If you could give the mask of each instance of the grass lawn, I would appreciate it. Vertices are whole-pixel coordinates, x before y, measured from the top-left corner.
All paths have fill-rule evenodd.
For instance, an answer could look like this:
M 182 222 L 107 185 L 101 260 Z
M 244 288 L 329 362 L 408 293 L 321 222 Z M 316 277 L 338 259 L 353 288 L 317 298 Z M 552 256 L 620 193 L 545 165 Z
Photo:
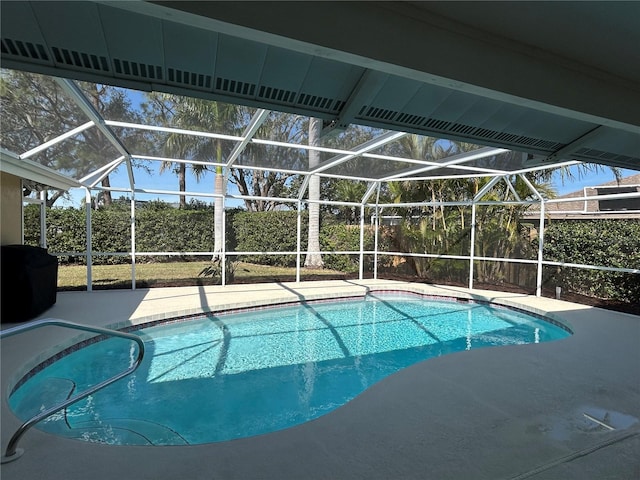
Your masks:
M 219 280 L 200 274 L 204 269 L 212 265 L 210 261 L 199 262 L 179 262 L 136 264 L 136 288 L 154 287 L 220 284 Z M 235 262 L 234 280 L 227 283 L 242 283 L 284 281 L 295 281 L 296 272 L 295 268 L 276 267 L 239 262 Z M 92 265 L 93 289 L 130 288 L 132 268 L 128 263 L 120 265 Z M 86 266 L 60 265 L 58 271 L 58 290 L 81 290 L 86 289 Z M 340 279 L 346 277 L 343 272 L 325 269 L 319 270 L 311 270 L 302 268 L 301 273 L 301 279 Z

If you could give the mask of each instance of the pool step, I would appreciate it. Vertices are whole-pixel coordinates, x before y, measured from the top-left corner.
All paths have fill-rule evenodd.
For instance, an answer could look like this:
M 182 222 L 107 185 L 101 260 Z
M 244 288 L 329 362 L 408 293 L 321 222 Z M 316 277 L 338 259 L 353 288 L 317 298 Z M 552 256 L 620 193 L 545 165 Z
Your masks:
M 119 445 L 138 445 L 142 444 L 155 445 L 189 445 L 188 441 L 177 432 L 167 426 L 152 422 L 143 420 L 119 418 L 115 419 L 104 419 L 97 421 L 77 422 L 66 435 L 86 441 Z

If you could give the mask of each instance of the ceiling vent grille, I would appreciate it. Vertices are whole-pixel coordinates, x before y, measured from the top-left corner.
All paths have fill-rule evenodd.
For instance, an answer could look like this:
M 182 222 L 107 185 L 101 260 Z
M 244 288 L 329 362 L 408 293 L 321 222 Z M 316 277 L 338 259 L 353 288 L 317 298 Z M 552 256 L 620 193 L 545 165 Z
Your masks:
M 493 137 L 488 136 L 488 138 L 493 138 L 496 140 L 503 142 L 511 143 L 515 143 L 518 138 L 518 135 L 504 132 L 499 133 Z
M 443 131 L 447 131 L 451 125 L 451 122 L 441 120 L 433 119 L 430 118 L 425 122 L 423 126 L 428 129 Z
M 420 125 L 424 123 L 427 117 L 417 115 L 413 115 L 404 113 L 401 113 L 396 120 L 397 122 L 409 125 Z
M 365 107 L 360 111 L 364 112 L 364 116 L 374 119 L 379 120 L 389 121 L 393 121 L 396 116 L 398 116 L 398 112 L 386 109 L 375 107 Z
M 0 52 L 5 55 L 10 55 L 44 61 L 49 61 L 49 55 L 48 55 L 45 47 L 41 44 L 3 38 L 0 44 Z
M 456 124 L 451 125 L 450 129 L 448 130 L 450 131 L 457 134 L 468 135 L 473 133 L 476 129 L 476 128 L 468 125 L 456 123 Z
M 109 66 L 107 58 L 103 56 L 99 56 L 56 47 L 52 47 L 52 52 L 56 63 L 91 70 L 109 72 Z
M 132 77 L 156 80 L 163 80 L 162 67 L 154 65 L 134 62 L 114 58 L 114 66 L 116 74 L 124 75 Z
M 480 143 L 484 142 L 493 143 L 497 142 L 506 146 L 515 147 L 529 147 L 545 153 L 551 153 L 563 147 L 564 144 L 552 141 L 510 133 L 497 131 L 460 123 L 455 123 L 438 119 L 403 113 L 381 108 L 366 105 L 361 108 L 359 116 L 365 119 L 385 122 L 407 127 L 411 129 L 446 135 L 477 139 Z
M 545 150 L 556 150 L 562 147 L 564 145 L 560 143 L 547 140 L 538 140 L 534 146 Z
M 601 162 L 607 163 L 612 162 L 622 165 L 627 165 L 633 168 L 637 169 L 637 166 L 640 165 L 640 157 L 634 157 L 602 151 L 597 149 L 587 148 L 581 148 L 569 156 L 576 159 L 596 161 L 596 163 Z
M 299 96 L 297 104 L 306 107 L 333 112 L 339 112 L 345 103 L 344 101 L 336 100 L 326 97 L 311 94 L 301 93 Z
M 257 85 L 251 83 L 233 80 L 220 77 L 216 77 L 216 82 L 215 89 L 221 92 L 241 96 L 254 98 Z
M 340 100 L 336 100 L 335 105 L 333 110 L 336 112 L 341 112 L 345 106 L 346 105 L 346 101 Z
M 296 92 L 287 90 L 285 90 L 266 86 L 262 85 L 264 86 L 260 86 L 257 97 L 273 101 L 284 103 L 293 103 L 295 100 Z
M 206 90 L 210 90 L 212 86 L 212 76 L 203 74 L 186 71 L 172 68 L 168 68 L 168 81 L 171 82 L 192 87 Z

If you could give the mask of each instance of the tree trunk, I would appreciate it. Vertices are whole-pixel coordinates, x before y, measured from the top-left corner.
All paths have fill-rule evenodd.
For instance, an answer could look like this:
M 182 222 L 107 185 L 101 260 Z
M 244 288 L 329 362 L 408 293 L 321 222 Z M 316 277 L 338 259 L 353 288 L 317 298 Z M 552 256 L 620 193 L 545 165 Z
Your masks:
M 212 260 L 220 259 L 223 245 L 223 217 L 224 201 L 222 197 L 215 197 L 214 204 L 214 255 Z M 214 189 L 214 193 L 219 194 L 224 194 L 224 177 L 222 167 L 216 167 L 215 172 Z M 221 162 L 222 156 L 221 144 L 218 140 L 216 147 L 216 154 L 217 162 Z
M 112 200 L 111 191 L 109 190 L 103 190 L 102 192 L 103 194 L 102 199 L 103 205 L 104 207 L 108 207 L 112 204 Z M 102 186 L 106 188 L 110 187 L 110 182 L 108 174 L 101 182 Z
M 305 267 L 319 269 L 323 268 L 323 263 L 321 253 L 312 253 L 320 251 L 319 233 L 320 223 L 320 205 L 317 203 L 309 203 L 308 250 L 305 261 Z M 309 123 L 309 146 L 318 146 L 322 127 L 322 119 L 310 118 Z M 320 178 L 316 175 L 311 175 L 308 188 L 308 196 L 309 200 L 319 200 L 320 196 Z M 320 158 L 320 153 L 309 149 L 309 168 L 312 169 L 319 164 Z
M 178 171 L 179 187 L 179 192 L 186 192 L 186 165 L 183 163 L 179 163 Z M 180 195 L 179 200 L 179 207 L 182 209 L 186 208 L 186 195 Z

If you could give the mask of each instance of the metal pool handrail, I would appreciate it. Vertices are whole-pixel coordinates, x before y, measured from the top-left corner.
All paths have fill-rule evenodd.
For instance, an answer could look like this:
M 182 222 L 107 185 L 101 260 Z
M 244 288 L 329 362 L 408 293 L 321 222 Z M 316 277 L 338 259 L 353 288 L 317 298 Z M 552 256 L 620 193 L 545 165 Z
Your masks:
M 24 325 L 13 327 L 0 332 L 0 339 L 45 326 L 56 326 L 96 333 L 104 335 L 124 338 L 136 342 L 138 346 L 138 355 L 135 361 L 130 367 L 118 374 L 109 378 L 58 404 L 53 406 L 24 422 L 12 436 L 0 463 L 6 463 L 17 459 L 24 453 L 22 449 L 17 449 L 17 444 L 26 431 L 42 420 L 76 402 L 83 399 L 135 371 L 142 361 L 144 354 L 144 343 L 140 337 L 132 334 L 108 329 L 84 325 L 57 319 L 45 319 Z

